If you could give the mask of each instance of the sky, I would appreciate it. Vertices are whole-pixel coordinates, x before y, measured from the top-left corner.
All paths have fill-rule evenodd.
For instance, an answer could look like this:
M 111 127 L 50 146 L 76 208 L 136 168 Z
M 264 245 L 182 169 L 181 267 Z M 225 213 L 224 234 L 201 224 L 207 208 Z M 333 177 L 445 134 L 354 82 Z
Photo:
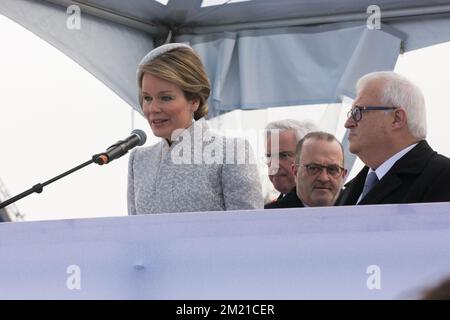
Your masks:
M 128 136 L 132 129 L 132 116 L 134 120 L 134 127 L 147 131 L 148 139 L 146 146 L 156 142 L 145 120 L 131 110 L 129 106 L 108 88 L 62 53 L 20 26 L 0 15 L 0 38 L 2 43 L 0 57 L 0 179 L 7 188 L 10 196 L 16 195 L 38 183 L 42 183 L 67 170 L 90 159 L 92 155 L 103 151 L 113 143 Z M 81 218 L 126 215 L 126 191 L 128 154 L 105 166 L 91 165 L 45 187 L 43 193 L 30 195 L 15 204 L 27 221 L 36 220 Z M 450 97 L 450 42 L 406 53 L 400 56 L 395 70 L 412 80 L 423 90 L 427 102 L 428 140 L 433 148 L 446 156 L 450 156 L 450 146 L 448 130 L 448 112 Z M 310 111 L 310 120 L 324 124 L 323 113 L 329 111 L 333 106 L 303 108 Z M 270 120 L 277 120 L 292 114 L 287 107 L 267 112 L 263 115 Z M 341 115 L 336 133 L 339 138 L 344 132 L 343 123 L 347 109 Z M 358 161 L 352 175 L 363 165 Z M 243 115 L 247 120 L 255 116 Z
M 1 144 L 0 169 L 0 178 L 6 186 L 10 195 L 15 195 L 37 184 L 48 180 L 90 159 L 92 155 L 103 151 L 113 143 L 128 136 L 131 131 L 131 108 L 108 88 L 70 59 L 42 40 L 18 25 L 0 15 L 0 38 L 2 42 L 0 57 L 0 89 L 0 138 Z M 126 214 L 126 195 L 127 157 L 123 157 L 105 166 L 91 165 L 44 188 L 43 193 L 31 195 L 15 203 L 19 210 L 26 215 L 26 220 L 58 219 L 67 218 L 101 216 L 117 216 Z M 137 117 L 136 127 L 144 128 L 145 122 L 141 125 Z

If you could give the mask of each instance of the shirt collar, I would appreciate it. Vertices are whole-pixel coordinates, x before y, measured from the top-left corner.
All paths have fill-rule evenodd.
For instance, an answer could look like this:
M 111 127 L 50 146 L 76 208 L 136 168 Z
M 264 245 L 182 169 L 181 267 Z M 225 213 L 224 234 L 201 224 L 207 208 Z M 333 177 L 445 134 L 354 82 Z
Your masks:
M 384 162 L 375 170 L 371 168 L 369 170 L 367 175 L 374 171 L 377 176 L 380 181 L 386 173 L 391 169 L 393 165 L 407 153 L 417 145 L 419 143 L 415 143 L 415 144 L 409 146 L 403 149 L 397 153 L 395 154 Z

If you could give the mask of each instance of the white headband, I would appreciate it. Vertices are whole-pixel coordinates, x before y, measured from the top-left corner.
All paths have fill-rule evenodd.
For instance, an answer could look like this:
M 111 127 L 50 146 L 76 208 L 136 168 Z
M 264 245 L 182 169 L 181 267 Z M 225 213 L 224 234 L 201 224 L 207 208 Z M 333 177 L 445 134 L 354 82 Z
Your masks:
M 177 48 L 187 48 L 193 50 L 189 45 L 182 43 L 168 43 L 170 44 L 165 44 L 156 48 L 152 50 L 144 56 L 144 58 L 140 61 L 137 72 L 137 79 L 139 82 L 140 76 L 141 78 L 142 73 L 139 69 L 140 66 L 147 64 L 156 58 L 164 53 Z

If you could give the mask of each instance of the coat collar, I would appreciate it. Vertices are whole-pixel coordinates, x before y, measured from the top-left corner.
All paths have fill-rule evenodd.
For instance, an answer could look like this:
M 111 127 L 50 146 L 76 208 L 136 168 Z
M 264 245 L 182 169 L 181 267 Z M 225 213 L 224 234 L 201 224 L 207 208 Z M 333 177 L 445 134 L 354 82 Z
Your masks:
M 161 139 L 161 143 L 162 143 L 164 149 L 168 149 L 172 147 L 179 142 L 182 141 L 182 137 L 186 132 L 187 131 L 191 137 L 195 135 L 195 131 L 201 133 L 200 138 L 204 132 L 209 130 L 209 126 L 204 118 L 200 118 L 199 120 L 195 121 L 193 121 L 191 125 L 187 128 L 183 129 L 179 129 L 175 130 L 172 134 L 172 142 L 170 146 L 168 142 L 166 139 Z
M 369 192 L 365 198 L 361 200 L 359 204 L 374 204 L 379 203 L 388 195 L 400 186 L 402 182 L 401 175 L 416 175 L 421 173 L 432 156 L 436 154 L 436 153 L 428 144 L 425 140 L 421 140 L 418 144 L 395 163 L 392 167 L 374 188 Z M 346 203 L 355 204 L 363 188 L 369 168 L 366 165 L 353 180 L 345 184 L 346 191 L 338 203 Z

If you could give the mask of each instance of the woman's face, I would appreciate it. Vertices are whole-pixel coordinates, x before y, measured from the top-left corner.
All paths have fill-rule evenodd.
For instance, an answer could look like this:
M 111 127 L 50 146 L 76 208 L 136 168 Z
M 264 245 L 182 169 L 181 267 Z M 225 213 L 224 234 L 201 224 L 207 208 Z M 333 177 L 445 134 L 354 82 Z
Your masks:
M 188 101 L 185 97 L 183 92 L 177 85 L 145 72 L 142 82 L 142 87 L 143 111 L 146 118 L 149 123 L 154 135 L 163 138 L 170 140 L 174 130 L 187 128 L 191 125 L 193 112 L 197 110 L 199 104 L 198 100 Z

